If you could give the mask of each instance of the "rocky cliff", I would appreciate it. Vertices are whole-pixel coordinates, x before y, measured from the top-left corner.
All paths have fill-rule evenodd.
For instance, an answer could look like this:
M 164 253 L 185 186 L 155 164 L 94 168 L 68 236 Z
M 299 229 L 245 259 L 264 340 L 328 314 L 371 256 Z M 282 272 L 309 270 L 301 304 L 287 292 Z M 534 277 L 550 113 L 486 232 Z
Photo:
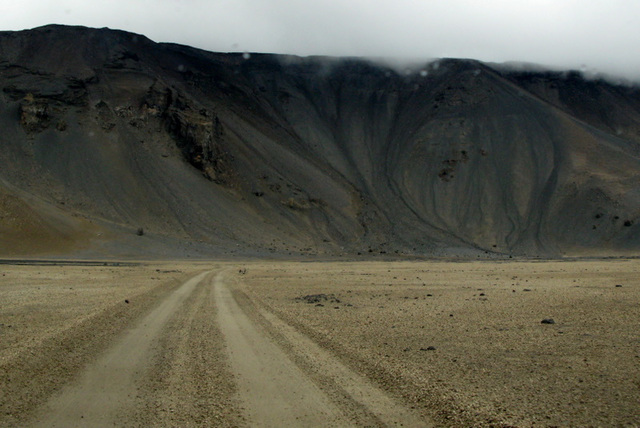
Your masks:
M 51 241 L 49 251 L 123 255 L 262 254 L 374 254 L 538 256 L 638 254 L 640 246 L 640 89 L 584 78 L 577 73 L 511 71 L 470 60 L 443 59 L 401 71 L 363 59 L 210 53 L 184 46 L 154 43 L 143 36 L 105 29 L 49 26 L 28 31 L 0 33 L 0 198 L 16 200 L 46 224 L 66 227 L 42 227 L 65 244 L 62 250 Z M 0 253 L 11 254 L 19 233 L 8 224 L 9 212 L 0 217 Z

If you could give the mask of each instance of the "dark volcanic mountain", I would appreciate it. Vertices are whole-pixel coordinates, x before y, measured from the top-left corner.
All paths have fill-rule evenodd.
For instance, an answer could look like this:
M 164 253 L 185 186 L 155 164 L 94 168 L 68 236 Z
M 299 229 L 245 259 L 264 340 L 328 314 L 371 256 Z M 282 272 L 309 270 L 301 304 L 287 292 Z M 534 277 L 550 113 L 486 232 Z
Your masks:
M 553 256 L 567 254 L 638 254 L 640 240 L 640 89 L 597 80 L 587 81 L 576 73 L 541 73 L 506 71 L 471 60 L 440 60 L 403 74 L 366 60 L 268 55 L 218 54 L 172 44 L 157 44 L 140 35 L 105 29 L 49 26 L 28 31 L 0 33 L 0 254 L 154 255 L 159 256 L 237 253 L 332 254 L 504 254 Z

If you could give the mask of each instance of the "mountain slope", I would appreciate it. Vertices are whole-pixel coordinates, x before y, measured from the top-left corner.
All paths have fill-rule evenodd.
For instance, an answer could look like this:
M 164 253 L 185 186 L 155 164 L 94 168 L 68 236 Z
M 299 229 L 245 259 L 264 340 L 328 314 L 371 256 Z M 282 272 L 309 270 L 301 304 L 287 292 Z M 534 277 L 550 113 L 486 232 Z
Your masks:
M 588 254 L 636 254 L 640 245 L 640 93 L 638 89 L 585 80 L 574 74 L 508 72 L 471 60 L 441 60 L 404 74 L 363 59 L 306 58 L 261 54 L 216 54 L 173 44 L 157 44 L 142 36 L 104 29 L 49 26 L 28 31 L 0 33 L 0 146 L 0 179 L 45 205 L 91 225 L 90 238 L 75 236 L 78 246 L 107 254 L 135 254 L 181 255 L 226 253 L 340 254 L 373 253 L 426 254 L 466 254 L 485 253 L 536 255 Z M 13 252 L 1 232 L 2 254 Z

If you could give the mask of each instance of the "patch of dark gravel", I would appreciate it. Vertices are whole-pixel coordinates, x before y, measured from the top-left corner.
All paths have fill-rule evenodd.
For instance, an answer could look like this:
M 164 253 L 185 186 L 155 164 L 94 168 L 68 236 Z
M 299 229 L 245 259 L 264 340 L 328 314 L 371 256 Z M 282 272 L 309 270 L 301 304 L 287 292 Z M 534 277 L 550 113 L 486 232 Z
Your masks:
M 295 298 L 295 300 L 307 303 L 308 304 L 335 303 L 341 303 L 341 300 L 337 298 L 334 294 L 313 294 L 311 295 L 307 295 Z

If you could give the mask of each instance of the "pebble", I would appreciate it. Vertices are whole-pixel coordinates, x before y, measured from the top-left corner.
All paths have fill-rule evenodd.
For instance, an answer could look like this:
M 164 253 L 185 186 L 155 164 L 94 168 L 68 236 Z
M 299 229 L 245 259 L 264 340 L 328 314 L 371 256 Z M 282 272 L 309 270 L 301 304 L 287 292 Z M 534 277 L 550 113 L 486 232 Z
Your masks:
M 541 324 L 555 324 L 555 321 L 551 318 L 546 318 L 541 321 Z

